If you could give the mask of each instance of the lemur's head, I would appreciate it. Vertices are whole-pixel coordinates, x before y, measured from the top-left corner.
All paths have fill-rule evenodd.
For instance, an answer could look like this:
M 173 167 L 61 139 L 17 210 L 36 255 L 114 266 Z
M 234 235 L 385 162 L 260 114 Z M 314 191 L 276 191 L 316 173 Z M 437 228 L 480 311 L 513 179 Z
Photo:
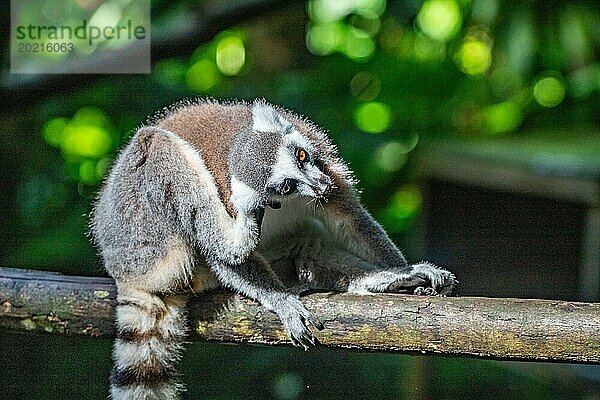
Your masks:
M 232 162 L 235 166 L 234 176 L 262 196 L 271 205 L 285 201 L 296 196 L 304 196 L 319 199 L 326 198 L 332 187 L 332 180 L 324 171 L 324 163 L 318 148 L 310 139 L 295 128 L 285 115 L 264 101 L 256 101 L 252 107 L 252 126 L 236 143 L 236 160 Z

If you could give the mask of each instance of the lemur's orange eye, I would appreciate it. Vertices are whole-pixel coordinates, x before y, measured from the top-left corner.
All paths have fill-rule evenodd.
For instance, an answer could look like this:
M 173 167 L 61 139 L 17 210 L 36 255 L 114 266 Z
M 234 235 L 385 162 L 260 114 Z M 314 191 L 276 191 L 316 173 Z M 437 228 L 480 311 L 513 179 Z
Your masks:
M 305 150 L 303 149 L 299 149 L 297 153 L 297 157 L 298 161 L 303 162 L 307 160 L 307 154 Z

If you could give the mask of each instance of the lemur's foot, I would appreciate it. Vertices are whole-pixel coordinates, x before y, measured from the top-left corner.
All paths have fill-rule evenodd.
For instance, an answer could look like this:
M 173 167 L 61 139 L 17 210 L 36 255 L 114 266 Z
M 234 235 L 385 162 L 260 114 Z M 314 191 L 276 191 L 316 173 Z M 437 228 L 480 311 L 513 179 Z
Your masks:
M 453 274 L 448 271 L 439 268 L 429 263 L 423 262 L 405 268 L 399 269 L 378 270 L 356 279 L 351 282 L 348 288 L 348 292 L 361 293 L 379 293 L 377 292 L 412 294 L 421 295 L 437 295 L 444 296 L 450 294 L 454 286 L 457 282 Z
M 278 315 L 282 322 L 289 337 L 294 345 L 303 347 L 305 349 L 318 343 L 318 339 L 308 327 L 309 323 L 319 330 L 325 329 L 322 323 L 309 312 L 304 306 L 299 299 L 292 295 L 288 295 L 277 302 L 274 307 L 274 312 Z
M 396 293 L 411 293 L 417 295 L 438 296 L 445 296 L 451 293 L 457 281 L 453 274 L 447 271 L 427 262 L 411 265 L 412 271 L 405 273 L 406 277 L 391 283 L 385 291 Z

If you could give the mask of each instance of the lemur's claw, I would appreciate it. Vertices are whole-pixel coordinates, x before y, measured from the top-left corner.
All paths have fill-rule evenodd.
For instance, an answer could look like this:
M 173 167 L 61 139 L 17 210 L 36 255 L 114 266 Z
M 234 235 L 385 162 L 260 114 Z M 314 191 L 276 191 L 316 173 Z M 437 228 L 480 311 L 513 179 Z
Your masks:
M 307 320 L 312 325 L 317 329 L 320 331 L 324 330 L 325 328 L 323 324 L 315 317 L 311 315 L 310 315 Z
M 309 324 L 320 330 L 324 329 L 323 324 L 311 314 L 295 296 L 289 296 L 278 303 L 275 311 L 281 320 L 293 344 L 302 347 L 306 350 L 308 347 L 313 346 L 320 342 L 307 325 Z
M 415 289 L 413 294 L 416 295 L 430 296 L 434 296 L 438 295 L 437 291 L 434 288 L 430 287 L 424 287 L 420 286 Z

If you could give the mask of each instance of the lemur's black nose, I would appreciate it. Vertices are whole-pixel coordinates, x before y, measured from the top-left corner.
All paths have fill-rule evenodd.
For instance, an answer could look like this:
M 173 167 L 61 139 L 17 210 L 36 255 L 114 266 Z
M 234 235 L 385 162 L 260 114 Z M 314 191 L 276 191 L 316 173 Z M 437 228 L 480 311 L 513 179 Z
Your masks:
M 282 195 L 288 195 L 293 193 L 296 191 L 298 183 L 295 179 L 287 178 L 286 178 L 283 183 L 280 190 Z

